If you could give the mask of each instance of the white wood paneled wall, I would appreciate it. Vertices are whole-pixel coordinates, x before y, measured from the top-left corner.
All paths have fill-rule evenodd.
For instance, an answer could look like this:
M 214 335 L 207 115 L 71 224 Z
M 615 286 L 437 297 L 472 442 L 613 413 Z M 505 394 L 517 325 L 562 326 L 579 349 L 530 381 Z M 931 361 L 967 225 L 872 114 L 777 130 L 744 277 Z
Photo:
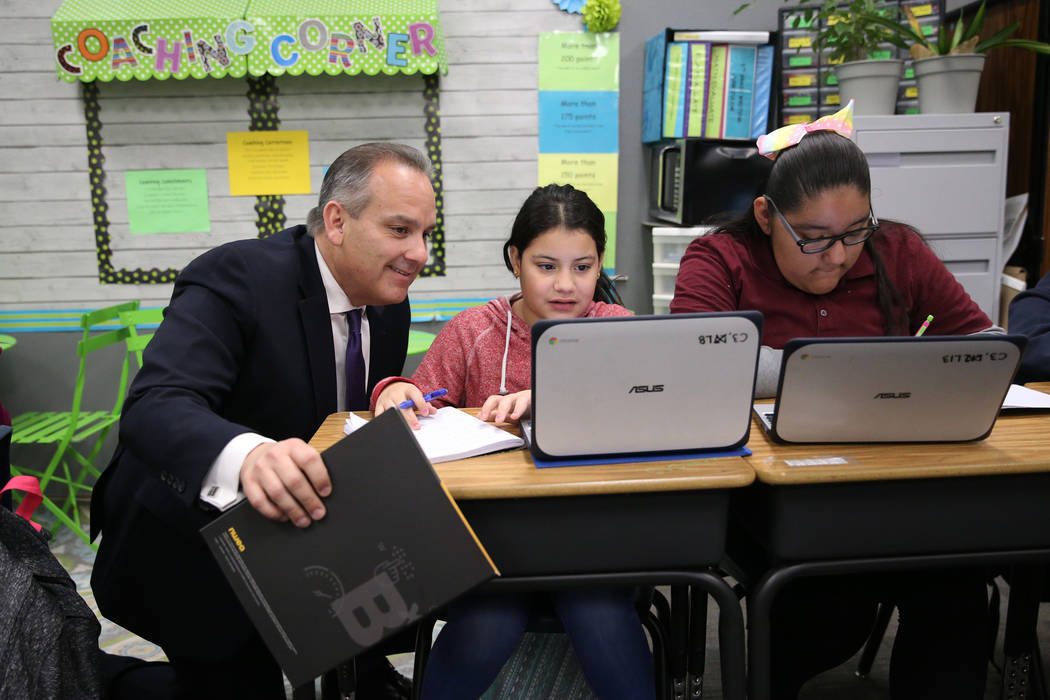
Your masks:
M 563 13 L 549 0 L 440 0 L 450 72 L 440 80 L 447 276 L 417 280 L 411 294 L 416 300 L 488 296 L 509 292 L 516 286 L 502 263 L 501 248 L 518 207 L 537 182 L 537 35 L 544 31 L 580 31 L 580 16 Z M 83 109 L 78 85 L 60 82 L 55 75 L 49 20 L 61 0 L 0 0 L 0 150 L 0 310 L 87 309 L 137 297 L 147 306 L 164 305 L 171 293 L 171 285 L 101 285 L 98 280 L 87 169 L 87 152 Z M 115 266 L 129 268 L 180 267 L 206 249 L 230 240 L 255 236 L 254 197 L 229 197 L 224 134 L 248 129 L 246 81 L 231 79 L 102 83 L 100 96 L 110 227 Z M 423 147 L 422 80 L 419 76 L 369 77 L 279 77 L 281 128 L 309 130 L 312 185 L 318 189 L 323 168 L 345 149 L 363 141 L 392 139 Z M 123 186 L 126 169 L 206 168 L 212 226 L 210 234 L 130 235 Z M 290 224 L 302 222 L 317 196 L 289 195 L 285 210 Z

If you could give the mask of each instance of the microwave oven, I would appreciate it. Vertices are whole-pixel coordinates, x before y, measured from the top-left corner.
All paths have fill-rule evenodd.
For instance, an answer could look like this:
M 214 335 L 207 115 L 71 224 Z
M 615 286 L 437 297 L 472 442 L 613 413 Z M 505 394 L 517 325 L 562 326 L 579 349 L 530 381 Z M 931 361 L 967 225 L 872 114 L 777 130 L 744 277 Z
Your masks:
M 745 213 L 765 183 L 772 161 L 760 154 L 752 141 L 683 138 L 648 144 L 649 216 L 683 226 L 690 226 L 734 219 Z

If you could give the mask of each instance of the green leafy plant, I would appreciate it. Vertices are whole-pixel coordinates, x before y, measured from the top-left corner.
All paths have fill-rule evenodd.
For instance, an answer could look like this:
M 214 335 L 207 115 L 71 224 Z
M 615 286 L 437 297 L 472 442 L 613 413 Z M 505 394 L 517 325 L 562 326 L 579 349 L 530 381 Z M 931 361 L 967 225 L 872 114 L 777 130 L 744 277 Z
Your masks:
M 864 11 L 857 16 L 858 20 L 878 26 L 890 32 L 910 46 L 909 51 L 913 59 L 964 53 L 984 53 L 992 49 L 1003 47 L 1016 47 L 1050 55 L 1050 44 L 1024 39 L 1014 39 L 1008 38 L 1019 29 L 1019 23 L 1015 22 L 983 41 L 980 38 L 985 16 L 985 2 L 981 3 L 969 25 L 965 25 L 962 11 L 953 28 L 943 23 L 930 39 L 925 37 L 915 16 L 909 7 L 903 8 L 908 20 L 907 25 L 889 20 L 881 14 Z
M 810 0 L 800 0 L 799 4 L 806 26 L 815 27 L 816 35 L 813 44 L 813 50 L 830 49 L 829 62 L 836 63 L 868 59 L 882 49 L 881 44 L 888 43 L 901 48 L 907 48 L 907 40 L 891 28 L 896 25 L 897 7 L 872 0 L 849 0 L 848 4 L 843 4 L 842 0 L 824 0 L 819 4 L 808 4 Z M 750 6 L 749 2 L 740 5 L 732 12 L 735 16 Z M 872 16 L 879 18 L 879 22 L 871 21 Z
M 896 24 L 896 6 L 883 6 L 875 0 L 852 0 L 845 6 L 838 0 L 826 0 L 818 7 L 808 7 L 804 13 L 807 23 L 815 18 L 819 22 L 813 48 L 818 51 L 830 49 L 829 62 L 833 63 L 864 60 L 876 54 L 881 48 L 881 44 L 888 43 L 906 49 L 906 40 L 890 28 Z

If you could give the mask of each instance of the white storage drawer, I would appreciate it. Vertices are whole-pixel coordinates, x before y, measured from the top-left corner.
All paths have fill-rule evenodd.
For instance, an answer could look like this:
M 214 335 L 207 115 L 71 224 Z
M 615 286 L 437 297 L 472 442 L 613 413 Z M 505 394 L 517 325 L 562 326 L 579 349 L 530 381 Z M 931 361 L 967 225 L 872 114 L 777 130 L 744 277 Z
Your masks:
M 687 247 L 694 239 L 711 231 L 714 227 L 693 227 L 677 228 L 665 226 L 661 226 L 652 228 L 653 264 L 670 263 L 678 265 Z
M 652 297 L 653 309 L 653 313 L 659 315 L 665 315 L 670 313 L 669 306 L 670 303 L 673 298 L 673 294 L 669 294 L 665 295 L 661 294 L 654 294 Z
M 653 291 L 654 295 L 673 295 L 675 287 L 675 283 L 679 267 L 678 262 L 673 263 L 654 263 L 652 267 L 653 269 Z

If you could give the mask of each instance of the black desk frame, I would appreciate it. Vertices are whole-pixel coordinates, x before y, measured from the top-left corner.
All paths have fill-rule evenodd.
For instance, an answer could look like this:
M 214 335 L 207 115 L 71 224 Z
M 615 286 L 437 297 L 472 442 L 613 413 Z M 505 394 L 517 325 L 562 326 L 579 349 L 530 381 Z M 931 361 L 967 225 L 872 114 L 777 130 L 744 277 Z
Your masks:
M 712 572 L 724 556 L 730 496 L 737 488 L 546 496 L 533 498 L 458 499 L 459 507 L 503 575 L 487 585 L 504 590 L 537 590 L 576 586 L 641 585 L 672 585 L 672 675 L 677 697 L 701 688 L 706 637 L 706 594 L 713 595 L 719 607 L 719 626 L 723 695 L 728 700 L 744 700 L 746 687 L 743 613 L 737 596 L 721 577 Z
M 766 572 L 750 593 L 748 624 L 749 700 L 767 700 L 770 696 L 770 617 L 775 597 L 785 585 L 796 579 L 815 576 L 989 565 L 1037 564 L 1050 562 L 1050 549 L 920 556 L 855 559 L 788 564 Z M 1033 678 L 1035 625 L 1038 599 L 1035 595 L 1040 571 L 1038 565 L 1017 570 L 1019 574 L 1012 583 L 1008 611 L 1002 693 L 1003 700 L 1020 700 L 1032 697 L 1031 691 L 1045 698 L 1045 688 L 1039 688 L 1041 680 Z
M 1050 561 L 1050 473 L 1033 473 L 920 479 L 779 485 L 760 483 L 734 497 L 733 523 L 742 521 L 775 560 L 749 592 L 748 623 L 749 700 L 767 700 L 770 696 L 770 615 L 774 599 L 784 585 L 801 577 L 885 571 L 905 571 L 928 568 L 1018 565 L 1012 582 L 1006 632 L 1003 697 L 1011 700 L 1031 697 L 1029 690 L 1045 691 L 1032 683 L 1040 565 Z

